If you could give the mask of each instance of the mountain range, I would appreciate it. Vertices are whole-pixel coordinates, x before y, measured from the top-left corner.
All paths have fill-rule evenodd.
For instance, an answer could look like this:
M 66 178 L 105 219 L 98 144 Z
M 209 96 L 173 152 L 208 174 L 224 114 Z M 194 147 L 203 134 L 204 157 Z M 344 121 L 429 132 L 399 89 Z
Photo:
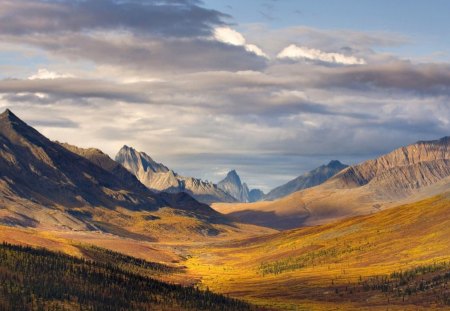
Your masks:
M 270 192 L 266 197 L 301 189 L 279 199 L 249 203 L 214 203 L 212 210 L 208 205 L 197 202 L 196 198 L 206 202 L 253 202 L 264 196 L 258 189 L 250 191 L 235 170 L 230 171 L 225 179 L 216 185 L 193 178 L 179 176 L 162 164 L 156 162 L 147 155 L 126 146 L 121 149 L 114 161 L 98 149 L 84 149 L 66 144 L 51 141 L 22 121 L 7 109 L 0 117 L 0 185 L 1 223 L 34 227 L 67 228 L 75 230 L 109 230 L 123 228 L 123 212 L 131 215 L 126 223 L 129 232 L 145 217 L 154 218 L 162 211 L 178 211 L 190 225 L 199 228 L 196 233 L 209 235 L 223 232 L 216 225 L 230 223 L 229 219 L 219 213 L 226 214 L 236 221 L 278 229 L 283 229 L 325 223 L 346 217 L 376 212 L 402 202 L 440 193 L 450 183 L 450 138 L 446 137 L 433 141 L 423 141 L 396 150 L 381 157 L 348 167 L 337 161 L 333 161 Z M 137 217 L 134 211 L 143 211 L 149 215 Z M 158 220 L 151 223 L 158 228 Z M 141 228 L 140 232 L 147 232 L 148 228 Z M 174 218 L 163 218 L 163 222 Z
M 253 190 L 260 201 L 251 203 L 234 202 L 252 200 L 252 192 L 233 169 L 222 182 L 211 187 L 233 198 L 233 203 L 213 203 L 212 207 L 198 201 L 184 188 L 177 188 L 185 179 L 143 153 L 124 146 L 115 161 L 97 148 L 83 148 L 49 140 L 7 109 L 0 117 L 0 240 L 17 245 L 3 244 L 0 251 L 6 259 L 1 262 L 0 277 L 10 285 L 0 290 L 0 306 L 5 309 L 32 309 L 35 302 L 43 306 L 75 306 L 89 296 L 89 305 L 105 303 L 89 293 L 91 288 L 109 297 L 108 304 L 114 307 L 114 291 L 108 282 L 98 282 L 98 271 L 104 271 L 100 279 L 110 278 L 124 294 L 128 288 L 123 281 L 132 279 L 134 300 L 122 295 L 122 303 L 132 309 L 145 297 L 140 294 L 144 283 L 149 294 L 159 287 L 158 298 L 152 300 L 156 308 L 175 309 L 236 310 L 237 306 L 247 309 L 292 310 L 299 306 L 313 310 L 340 308 L 347 310 L 410 310 L 450 306 L 448 283 L 450 279 L 449 243 L 450 173 L 450 137 L 429 141 L 421 141 L 365 162 L 347 167 L 338 161 L 333 161 L 299 177 L 267 194 L 282 197 L 266 202 L 261 191 Z M 173 184 L 157 178 L 154 191 L 140 181 L 157 174 L 169 174 Z M 76 268 L 64 277 L 48 260 L 52 260 L 62 267 L 83 267 L 95 273 L 86 273 Z M 60 291 L 73 290 L 70 303 Z M 27 279 L 44 270 L 31 286 Z M 16 245 L 44 247 L 57 253 Z M 41 282 L 47 282 L 50 274 L 53 280 L 42 290 Z M 16 300 L 23 292 L 28 293 L 27 299 Z M 72 280 L 89 286 L 72 286 Z M 241 303 L 233 298 L 242 299 L 256 306 Z M 139 180 L 133 172 L 143 172 Z
M 8 109 L 0 117 L 0 224 L 15 226 L 39 228 L 49 230 L 74 230 L 110 232 L 124 237 L 137 236 L 147 239 L 157 239 L 161 236 L 185 238 L 187 231 L 192 238 L 212 236 L 236 232 L 242 233 L 250 227 L 240 227 L 205 204 L 200 203 L 186 193 L 152 192 L 122 166 L 98 149 L 86 149 L 51 141 L 21 120 Z
M 156 162 L 148 155 L 144 152 L 140 152 L 131 147 L 123 146 L 117 154 L 115 160 L 137 177 L 140 182 L 152 190 L 174 193 L 184 192 L 189 194 L 199 201 L 208 204 L 215 202 L 236 202 L 235 198 L 222 190 L 214 184 L 203 180 L 191 177 L 187 177 L 179 175 L 164 165 Z
M 280 229 L 295 228 L 300 226 L 321 224 L 352 216 L 377 212 L 401 202 L 416 200 L 440 193 L 450 185 L 450 137 L 445 137 L 439 140 L 429 141 L 421 141 L 411 145 L 397 149 L 388 154 L 346 168 L 318 186 L 298 191 L 276 200 L 246 204 L 214 204 L 213 207 L 218 211 L 229 215 L 240 221 Z

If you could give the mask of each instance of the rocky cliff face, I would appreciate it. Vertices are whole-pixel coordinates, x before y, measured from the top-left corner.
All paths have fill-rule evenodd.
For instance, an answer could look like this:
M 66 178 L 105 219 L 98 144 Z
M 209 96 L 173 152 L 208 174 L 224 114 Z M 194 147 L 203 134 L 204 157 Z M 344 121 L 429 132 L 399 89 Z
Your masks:
M 186 192 L 190 194 L 199 201 L 209 204 L 215 202 L 235 202 L 236 200 L 216 186 L 215 184 L 198 179 L 179 175 L 162 164 L 154 161 L 151 157 L 128 146 L 124 146 L 118 153 L 115 159 L 119 163 L 138 178 L 142 183 L 150 189 L 156 191 L 162 191 L 172 193 Z
M 236 171 L 232 170 L 233 171 L 228 172 L 227 176 L 217 184 L 220 189 L 234 197 L 237 201 L 242 202 L 253 202 L 260 201 L 264 195 L 262 191 L 258 189 L 254 189 L 250 190 L 249 189 L 246 183 L 242 183 L 240 178 Z
M 122 183 L 114 175 L 75 153 L 71 152 L 59 144 L 51 141 L 29 126 L 7 109 L 0 117 L 0 158 L 1 178 L 13 191 L 37 202 L 52 205 L 61 205 L 72 207 L 87 205 L 94 206 L 100 204 L 105 206 L 130 205 L 149 208 L 159 206 L 157 196 L 152 198 L 149 192 L 142 195 L 147 190 L 137 183 L 127 185 Z M 129 192 L 129 197 L 123 194 Z
M 49 230 L 100 230 L 126 237 L 133 236 L 137 233 L 140 238 L 155 238 L 162 235 L 166 238 L 181 237 L 188 235 L 199 237 L 216 235 L 220 231 L 235 227 L 214 227 L 229 224 L 228 220 L 205 204 L 200 203 L 186 193 L 155 193 L 145 186 L 131 173 L 98 149 L 86 149 L 51 141 L 7 110 L 0 115 L 0 224 L 10 226 L 33 227 Z M 146 228 L 154 228 L 151 232 Z M 177 215 L 174 221 L 173 215 Z
M 343 164 L 335 159 L 326 165 L 323 165 L 315 169 L 292 180 L 287 183 L 276 188 L 270 191 L 264 198 L 266 200 L 272 201 L 286 196 L 297 191 L 313 187 L 319 185 L 323 183 L 333 176 L 347 167 L 347 165 Z
M 373 160 L 370 160 L 354 166 L 349 167 L 333 177 L 330 181 L 335 183 L 339 188 L 350 188 L 366 186 L 380 193 L 394 197 L 403 197 L 409 195 L 415 190 L 429 186 L 437 182 L 450 175 L 450 137 L 445 137 L 439 140 L 429 141 L 423 141 L 404 147 L 397 149 L 390 153 Z
M 13 225 L 62 227 L 85 230 L 91 228 L 88 214 L 79 213 L 83 209 L 101 206 L 110 209 L 120 207 L 132 210 L 140 209 L 147 210 L 154 210 L 166 205 L 165 201 L 150 192 L 136 180 L 129 176 L 129 181 L 125 182 L 113 174 L 83 157 L 48 139 L 22 121 L 10 111 L 6 110 L 0 117 L 0 203 L 1 209 L 0 222 Z

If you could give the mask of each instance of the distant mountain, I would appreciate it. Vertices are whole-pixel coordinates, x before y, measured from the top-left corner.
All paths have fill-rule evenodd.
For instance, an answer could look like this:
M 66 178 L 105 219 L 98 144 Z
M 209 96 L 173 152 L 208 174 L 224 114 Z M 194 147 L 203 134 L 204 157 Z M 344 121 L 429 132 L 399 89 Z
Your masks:
M 231 170 L 224 179 L 220 181 L 217 185 L 222 190 L 230 195 L 240 202 L 255 202 L 261 200 L 264 195 L 262 191 L 258 189 L 254 189 L 250 190 L 249 189 L 246 183 L 242 183 L 239 176 L 235 170 Z
M 218 204 L 212 205 L 216 210 L 234 217 L 240 221 L 280 229 L 288 229 L 301 226 L 321 224 L 352 216 L 373 213 L 389 208 L 403 202 L 408 202 L 436 195 L 450 189 L 450 136 L 438 140 L 428 141 L 421 141 L 408 146 L 399 148 L 387 154 L 344 169 L 320 185 L 298 191 L 274 201 L 266 201 L 249 204 Z
M 344 164 L 336 160 L 334 160 L 325 165 L 323 165 L 315 169 L 292 180 L 287 183 L 276 188 L 270 191 L 263 199 L 271 201 L 281 198 L 297 191 L 313 187 L 321 184 L 339 172 L 349 166 Z
M 162 164 L 154 161 L 150 156 L 143 152 L 140 152 L 131 147 L 123 146 L 114 159 L 133 174 L 146 186 L 150 189 L 156 191 L 161 191 L 173 193 L 185 192 L 191 195 L 199 201 L 208 204 L 215 202 L 236 202 L 234 198 L 220 189 L 213 183 L 190 177 L 186 177 L 179 175 Z
M 259 189 L 253 189 L 249 191 L 249 201 L 252 202 L 257 202 L 263 200 L 265 195 L 263 191 Z

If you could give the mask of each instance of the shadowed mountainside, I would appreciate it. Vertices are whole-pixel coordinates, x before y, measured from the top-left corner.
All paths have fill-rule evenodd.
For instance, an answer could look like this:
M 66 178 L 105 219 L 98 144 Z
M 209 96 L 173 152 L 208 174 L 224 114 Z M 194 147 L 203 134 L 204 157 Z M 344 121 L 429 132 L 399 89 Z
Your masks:
M 450 138 L 446 137 L 439 140 L 421 142 L 397 149 L 390 153 L 373 160 L 366 161 L 360 164 L 348 167 L 321 185 L 311 188 L 299 191 L 275 201 L 246 204 L 214 204 L 213 208 L 221 212 L 232 216 L 240 221 L 281 229 L 287 229 L 302 226 L 320 224 L 351 216 L 377 212 L 400 203 L 427 197 L 433 194 L 439 193 L 437 189 L 447 189 L 450 184 Z
M 7 109 L 0 117 L 0 223 L 11 226 L 34 227 L 63 230 L 98 230 L 110 232 L 121 236 L 148 239 L 189 237 L 194 239 L 204 237 L 255 230 L 248 226 L 242 231 L 240 227 L 206 205 L 198 202 L 187 194 L 154 193 L 144 186 L 130 173 L 99 150 L 78 148 L 70 145 L 52 142 L 22 121 Z
M 263 199 L 271 201 L 284 197 L 297 191 L 313 187 L 321 184 L 338 173 L 349 166 L 344 164 L 336 160 L 332 160 L 327 165 L 323 165 L 292 180 L 285 184 L 271 190 Z
M 220 189 L 213 183 L 190 177 L 186 177 L 179 175 L 162 164 L 156 162 L 144 152 L 139 152 L 133 148 L 127 146 L 123 146 L 114 159 L 133 174 L 146 186 L 150 189 L 156 191 L 161 191 L 174 193 L 183 192 L 190 194 L 199 201 L 209 204 L 213 202 L 236 202 L 234 198 Z

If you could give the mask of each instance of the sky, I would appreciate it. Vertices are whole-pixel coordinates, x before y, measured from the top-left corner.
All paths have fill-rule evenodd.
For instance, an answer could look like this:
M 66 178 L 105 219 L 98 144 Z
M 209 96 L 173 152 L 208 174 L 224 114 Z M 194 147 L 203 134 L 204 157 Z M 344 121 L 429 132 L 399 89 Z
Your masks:
M 315 1 L 289 0 L 204 1 L 188 0 L 0 0 L 0 109 L 9 109 L 51 139 L 84 147 L 97 147 L 113 157 L 123 145 L 132 146 L 183 175 L 197 177 L 216 182 L 223 178 L 228 170 L 235 169 L 251 188 L 260 188 L 266 191 L 335 158 L 348 165 L 376 157 L 404 145 L 450 135 L 450 39 L 447 33 L 450 28 L 450 1 L 356 0 L 319 0 Z

